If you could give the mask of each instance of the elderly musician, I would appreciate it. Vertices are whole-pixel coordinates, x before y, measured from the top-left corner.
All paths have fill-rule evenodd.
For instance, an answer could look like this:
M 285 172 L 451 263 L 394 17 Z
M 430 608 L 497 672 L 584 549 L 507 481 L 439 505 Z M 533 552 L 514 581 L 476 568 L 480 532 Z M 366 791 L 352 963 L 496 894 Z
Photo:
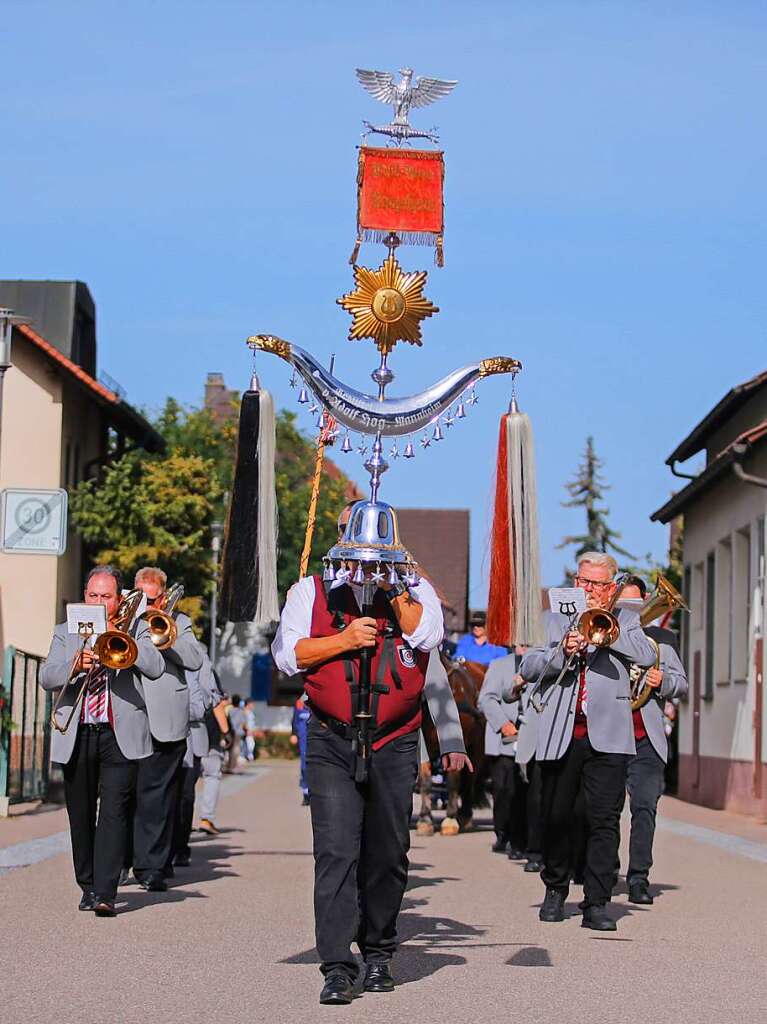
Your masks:
M 684 669 L 675 649 L 675 636 L 672 631 L 655 625 L 645 627 L 645 634 L 658 645 L 659 666 L 648 669 L 642 681 L 653 689 L 653 695 L 647 703 L 633 712 L 633 719 L 636 754 L 628 763 L 627 781 L 631 818 L 628 871 L 626 875 L 629 901 L 636 904 L 652 905 L 653 897 L 649 891 L 649 874 L 653 861 L 652 854 L 658 801 L 664 790 L 665 770 L 668 757 L 668 742 L 664 726 L 663 704 L 666 700 L 684 697 L 689 689 Z M 640 610 L 647 593 L 646 585 L 640 577 L 631 576 L 623 589 L 619 605 L 633 606 Z
M 633 663 L 647 669 L 655 664 L 655 649 L 643 632 L 637 610 L 625 607 L 616 612 L 620 635 L 607 646 L 592 646 L 564 614 L 553 612 L 547 619 L 548 646 L 529 650 L 519 669 L 526 682 L 537 682 L 537 693 L 531 693 L 531 705 L 540 715 L 537 734 L 536 760 L 540 763 L 542 783 L 543 861 L 541 876 L 547 891 L 538 917 L 545 922 L 562 921 L 570 877 L 572 815 L 579 789 L 582 785 L 588 826 L 584 883 L 583 927 L 604 931 L 616 930 L 616 924 L 607 912 L 620 839 L 619 822 L 625 791 L 628 761 L 636 752 L 630 701 L 630 668 Z M 588 609 L 609 609 L 615 597 L 617 564 L 609 554 L 587 551 L 580 558 L 574 584 L 585 591 Z
M 396 923 L 407 880 L 413 786 L 417 777 L 418 735 L 428 652 L 439 645 L 444 631 L 441 606 L 432 586 L 423 579 L 416 585 L 389 584 L 385 577 L 376 584 L 372 616 L 362 614 L 362 587 L 345 574 L 326 585 L 319 575 L 302 579 L 290 589 L 272 650 L 278 668 L 289 675 L 303 671 L 311 714 L 307 742 L 307 775 L 314 842 L 315 873 L 314 894 L 316 942 L 325 981 L 319 1002 L 329 1004 L 350 1004 L 357 967 L 349 946 L 356 940 L 366 965 L 364 985 L 367 992 L 389 992 L 395 986 L 388 967 L 396 947 Z M 375 680 L 378 699 L 367 779 L 356 781 L 350 693 L 358 683 L 363 648 L 371 650 L 371 680 Z M 339 516 L 339 535 L 344 532 L 352 510 L 347 506 Z
M 135 639 L 138 653 L 132 668 L 116 671 L 101 667 L 98 656 L 75 634 L 68 633 L 66 623 L 56 625 L 48 655 L 40 670 L 40 683 L 45 690 L 65 689 L 56 712 L 58 727 L 52 734 L 51 759 L 62 765 L 76 879 L 83 893 L 78 909 L 85 911 L 94 910 L 98 916 L 114 916 L 118 882 L 127 845 L 130 806 L 139 764 L 153 753 L 146 708 L 144 686 L 151 686 L 163 673 L 163 659 L 150 640 L 147 624 L 125 624 Z M 109 629 L 114 628 L 122 587 L 121 573 L 111 566 L 98 566 L 89 572 L 84 589 L 84 604 L 105 606 Z M 79 697 L 87 673 L 91 675 L 84 695 Z M 71 726 L 60 732 L 72 713 Z
M 152 737 L 152 753 L 139 767 L 137 784 L 133 839 L 133 868 L 135 877 L 143 888 L 149 891 L 163 891 L 167 889 L 166 876 L 172 872 L 171 864 L 173 841 L 190 717 L 186 672 L 195 672 L 202 667 L 203 652 L 193 632 L 191 620 L 179 611 L 175 616 L 177 635 L 173 645 L 159 652 L 164 664 L 159 678 L 145 684 L 146 703 Z M 161 604 L 167 588 L 167 575 L 157 567 L 144 567 L 135 574 L 135 587 L 144 591 L 149 609 Z

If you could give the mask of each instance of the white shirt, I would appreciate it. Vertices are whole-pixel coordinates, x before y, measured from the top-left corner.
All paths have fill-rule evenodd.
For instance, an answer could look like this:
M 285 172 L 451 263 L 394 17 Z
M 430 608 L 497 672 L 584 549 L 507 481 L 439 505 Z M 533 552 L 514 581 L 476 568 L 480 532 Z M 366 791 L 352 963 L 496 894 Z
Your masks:
M 310 638 L 312 614 L 316 591 L 314 577 L 304 577 L 290 588 L 282 613 L 278 630 L 271 647 L 273 657 L 278 669 L 288 675 L 296 675 L 299 671 L 295 655 L 295 647 L 299 640 Z M 431 584 L 422 578 L 418 584 L 408 588 L 411 597 L 422 605 L 423 611 L 419 624 L 412 634 L 403 634 L 403 639 L 414 649 L 428 651 L 438 646 L 442 640 L 444 632 L 444 623 L 440 602 Z M 360 607 L 362 585 L 349 583 L 358 607 Z M 331 584 L 331 590 L 348 582 L 345 578 Z

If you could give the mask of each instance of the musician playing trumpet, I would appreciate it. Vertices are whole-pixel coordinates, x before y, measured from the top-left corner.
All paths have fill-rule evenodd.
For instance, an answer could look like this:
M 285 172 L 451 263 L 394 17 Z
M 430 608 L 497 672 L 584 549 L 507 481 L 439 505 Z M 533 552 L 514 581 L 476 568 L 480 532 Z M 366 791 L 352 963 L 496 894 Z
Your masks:
M 535 758 L 540 763 L 542 784 L 543 881 L 547 891 L 538 917 L 545 922 L 564 921 L 564 904 L 569 890 L 573 812 L 579 790 L 583 786 L 587 823 L 583 926 L 602 931 L 614 931 L 617 925 L 607 912 L 619 844 L 619 819 L 624 798 L 628 760 L 636 753 L 631 707 L 629 672 L 632 663 L 648 669 L 655 664 L 655 649 L 642 630 L 637 610 L 623 607 L 616 613 L 613 628 L 605 630 L 605 616 L 596 612 L 610 608 L 616 596 L 616 562 L 609 554 L 588 551 L 580 556 L 574 585 L 585 591 L 587 608 L 592 612 L 593 628 L 585 637 L 566 615 L 554 610 L 547 620 L 548 647 L 530 649 L 521 662 L 520 673 L 528 683 L 538 683 L 538 693 L 531 695 L 531 712 L 539 715 Z
M 52 731 L 51 760 L 62 765 L 76 880 L 82 891 L 79 909 L 111 917 L 115 912 L 115 898 L 127 843 L 129 810 L 136 779 L 138 762 L 152 754 L 152 745 L 141 676 L 151 681 L 160 677 L 164 667 L 163 658 L 151 642 L 148 629 L 144 623 L 126 623 L 124 627 L 136 643 L 136 659 L 130 667 L 117 671 L 101 666 L 98 656 L 74 634 L 68 632 L 66 622 L 56 625 L 47 658 L 40 669 L 40 683 L 46 691 L 65 689 L 56 709 L 57 728 Z M 118 570 L 110 566 L 99 566 L 90 571 L 84 589 L 84 604 L 105 606 L 110 629 L 115 628 L 123 580 Z M 88 673 L 87 688 L 82 684 Z

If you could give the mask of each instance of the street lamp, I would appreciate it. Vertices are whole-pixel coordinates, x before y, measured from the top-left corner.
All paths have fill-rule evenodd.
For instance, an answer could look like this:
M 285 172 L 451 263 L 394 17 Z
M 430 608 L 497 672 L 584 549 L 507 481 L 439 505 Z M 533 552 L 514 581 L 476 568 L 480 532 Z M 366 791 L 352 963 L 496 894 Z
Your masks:
M 217 601 L 218 581 L 219 559 L 223 529 L 222 523 L 216 521 L 211 524 L 211 544 L 213 575 L 213 590 L 210 607 L 211 611 L 209 654 L 211 664 L 215 667 L 217 652 Z
M 5 372 L 11 365 L 11 350 L 13 326 L 17 324 L 23 324 L 31 322 L 31 318 L 24 317 L 16 314 L 9 308 L 0 307 L 0 438 L 2 431 L 3 389 Z

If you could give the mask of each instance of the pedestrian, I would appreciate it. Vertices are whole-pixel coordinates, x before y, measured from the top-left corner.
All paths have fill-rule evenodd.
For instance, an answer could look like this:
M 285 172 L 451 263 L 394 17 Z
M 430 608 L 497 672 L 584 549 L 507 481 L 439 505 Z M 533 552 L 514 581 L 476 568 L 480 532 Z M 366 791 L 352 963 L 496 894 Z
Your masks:
M 199 829 L 209 835 L 218 835 L 220 831 L 217 824 L 217 808 L 224 765 L 232 740 L 227 712 L 229 705 L 228 697 L 222 692 L 217 672 L 212 670 L 212 681 L 215 686 L 211 707 L 205 713 L 205 723 L 208 739 L 208 750 L 201 760 L 202 784 L 198 802 Z
M 302 804 L 308 807 L 310 800 L 310 793 L 306 777 L 306 753 L 308 725 L 311 717 L 311 712 L 305 699 L 304 694 L 295 701 L 292 718 L 291 737 L 291 744 L 298 747 L 299 759 L 300 764 L 299 783 L 302 795 Z
M 482 664 L 488 664 L 498 658 L 505 657 L 509 653 L 505 647 L 489 643 L 486 628 L 486 611 L 473 611 L 470 616 L 469 621 L 470 632 L 461 637 L 457 644 L 454 657 Z
M 257 756 L 257 742 L 260 732 L 257 721 L 256 712 L 256 701 L 251 699 L 245 703 L 245 757 L 248 762 L 253 762 Z
M 152 644 L 147 624 L 141 621 L 125 624 L 125 631 L 132 633 L 137 647 L 137 657 L 132 667 L 118 671 L 102 667 L 96 654 L 75 634 L 68 632 L 66 621 L 56 625 L 47 658 L 40 668 L 40 685 L 47 691 L 65 689 L 56 712 L 57 727 L 51 736 L 51 760 L 63 766 L 65 794 L 76 880 L 82 891 L 79 910 L 96 912 L 97 916 L 114 916 L 117 888 L 128 845 L 129 809 L 134 792 L 139 762 L 150 758 L 153 747 L 145 700 L 145 688 L 154 685 L 164 672 L 163 657 Z M 120 604 L 122 581 L 119 570 L 104 564 L 91 570 L 84 586 L 84 604 L 105 607 L 108 624 L 113 629 Z M 87 691 L 81 694 L 84 679 L 88 678 Z M 71 726 L 64 728 L 72 712 Z
M 246 733 L 246 714 L 242 704 L 242 698 L 235 693 L 231 698 L 231 702 L 227 710 L 227 714 L 232 740 L 232 744 L 228 751 L 227 766 L 225 770 L 229 773 L 235 773 L 240 765 L 242 744 Z

